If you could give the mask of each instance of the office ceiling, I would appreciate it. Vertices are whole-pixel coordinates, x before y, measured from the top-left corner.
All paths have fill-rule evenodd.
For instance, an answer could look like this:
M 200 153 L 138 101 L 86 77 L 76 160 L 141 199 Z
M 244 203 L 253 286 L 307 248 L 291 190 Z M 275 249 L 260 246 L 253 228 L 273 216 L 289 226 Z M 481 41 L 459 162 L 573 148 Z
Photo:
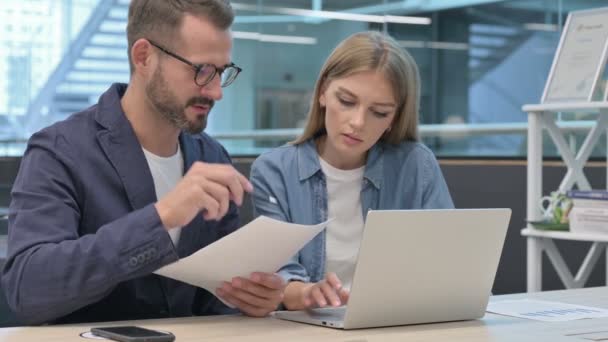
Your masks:
M 360 13 L 375 14 L 385 13 L 398 14 L 413 14 L 468 6 L 502 2 L 506 0 L 234 0 L 233 3 L 239 4 L 259 6 L 262 11 L 264 7 L 285 7 L 303 9 L 313 9 L 331 11 L 352 11 Z
M 241 3 L 245 4 L 266 6 L 279 7 L 302 8 L 309 9 L 313 9 L 313 2 L 317 2 L 321 4 L 321 10 L 343 10 L 348 8 L 359 7 L 382 4 L 383 0 L 324 0 L 320 1 L 308 0 L 287 0 L 289 1 L 281 0 L 235 0 L 234 3 Z
M 536 0 L 231 0 L 232 3 L 259 7 L 259 12 L 264 13 L 263 7 L 273 7 L 322 10 L 329 11 L 345 11 L 366 14 L 385 14 L 402 15 L 422 13 L 465 7 L 494 4 L 510 8 L 542 12 L 564 12 L 597 7 L 603 4 L 607 0 L 590 0 L 560 1 L 558 6 L 558 1 Z

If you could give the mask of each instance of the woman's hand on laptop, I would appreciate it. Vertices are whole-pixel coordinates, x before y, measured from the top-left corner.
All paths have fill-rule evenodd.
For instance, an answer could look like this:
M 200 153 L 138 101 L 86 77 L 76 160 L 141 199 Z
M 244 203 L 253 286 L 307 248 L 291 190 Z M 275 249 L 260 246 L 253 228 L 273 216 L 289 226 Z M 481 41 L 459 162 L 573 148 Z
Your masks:
M 301 310 L 310 308 L 331 306 L 335 307 L 345 305 L 348 301 L 349 291 L 343 288 L 341 282 L 335 273 L 330 272 L 326 276 L 326 278 L 316 283 L 305 283 L 297 281 L 290 282 L 285 289 L 285 298 L 283 302 L 287 309 L 292 310 Z
M 233 278 L 230 282 L 224 282 L 222 286 L 216 290 L 218 295 L 228 302 L 237 307 L 240 311 L 249 316 L 258 317 L 263 317 L 276 310 L 279 305 L 283 300 L 285 287 L 285 281 L 279 276 L 275 274 L 255 272 L 249 278 L 237 277 Z

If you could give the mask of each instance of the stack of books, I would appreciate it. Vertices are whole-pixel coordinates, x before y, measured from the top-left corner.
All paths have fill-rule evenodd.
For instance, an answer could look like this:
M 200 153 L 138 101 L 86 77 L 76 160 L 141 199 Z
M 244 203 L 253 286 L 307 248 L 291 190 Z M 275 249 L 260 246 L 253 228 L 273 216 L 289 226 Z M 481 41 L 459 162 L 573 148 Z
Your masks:
M 600 233 L 608 234 L 608 190 L 571 190 L 567 192 L 567 196 L 572 199 L 573 206 L 569 215 L 570 231 L 578 233 L 591 233 L 595 234 Z

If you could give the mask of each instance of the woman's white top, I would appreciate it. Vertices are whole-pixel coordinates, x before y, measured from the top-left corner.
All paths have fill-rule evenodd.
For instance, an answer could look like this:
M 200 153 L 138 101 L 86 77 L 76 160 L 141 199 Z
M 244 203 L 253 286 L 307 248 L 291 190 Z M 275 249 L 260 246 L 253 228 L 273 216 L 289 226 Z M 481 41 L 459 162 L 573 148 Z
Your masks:
M 335 272 L 345 288 L 350 289 L 364 226 L 361 203 L 361 191 L 365 166 L 350 170 L 343 170 L 335 168 L 320 158 L 321 168 L 326 177 L 328 197 L 328 218 L 333 218 L 326 229 L 326 272 Z

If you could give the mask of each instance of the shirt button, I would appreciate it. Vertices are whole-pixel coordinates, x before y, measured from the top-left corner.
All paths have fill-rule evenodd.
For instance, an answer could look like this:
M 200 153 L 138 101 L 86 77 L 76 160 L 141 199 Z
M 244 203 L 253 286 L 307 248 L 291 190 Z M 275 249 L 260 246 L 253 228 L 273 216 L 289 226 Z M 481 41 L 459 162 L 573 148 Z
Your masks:
M 131 257 L 129 263 L 129 265 L 133 267 L 137 266 L 138 260 L 136 257 Z
M 137 261 L 140 263 L 146 262 L 145 261 L 146 259 L 144 254 L 142 253 L 143 254 L 139 254 L 137 257 Z

